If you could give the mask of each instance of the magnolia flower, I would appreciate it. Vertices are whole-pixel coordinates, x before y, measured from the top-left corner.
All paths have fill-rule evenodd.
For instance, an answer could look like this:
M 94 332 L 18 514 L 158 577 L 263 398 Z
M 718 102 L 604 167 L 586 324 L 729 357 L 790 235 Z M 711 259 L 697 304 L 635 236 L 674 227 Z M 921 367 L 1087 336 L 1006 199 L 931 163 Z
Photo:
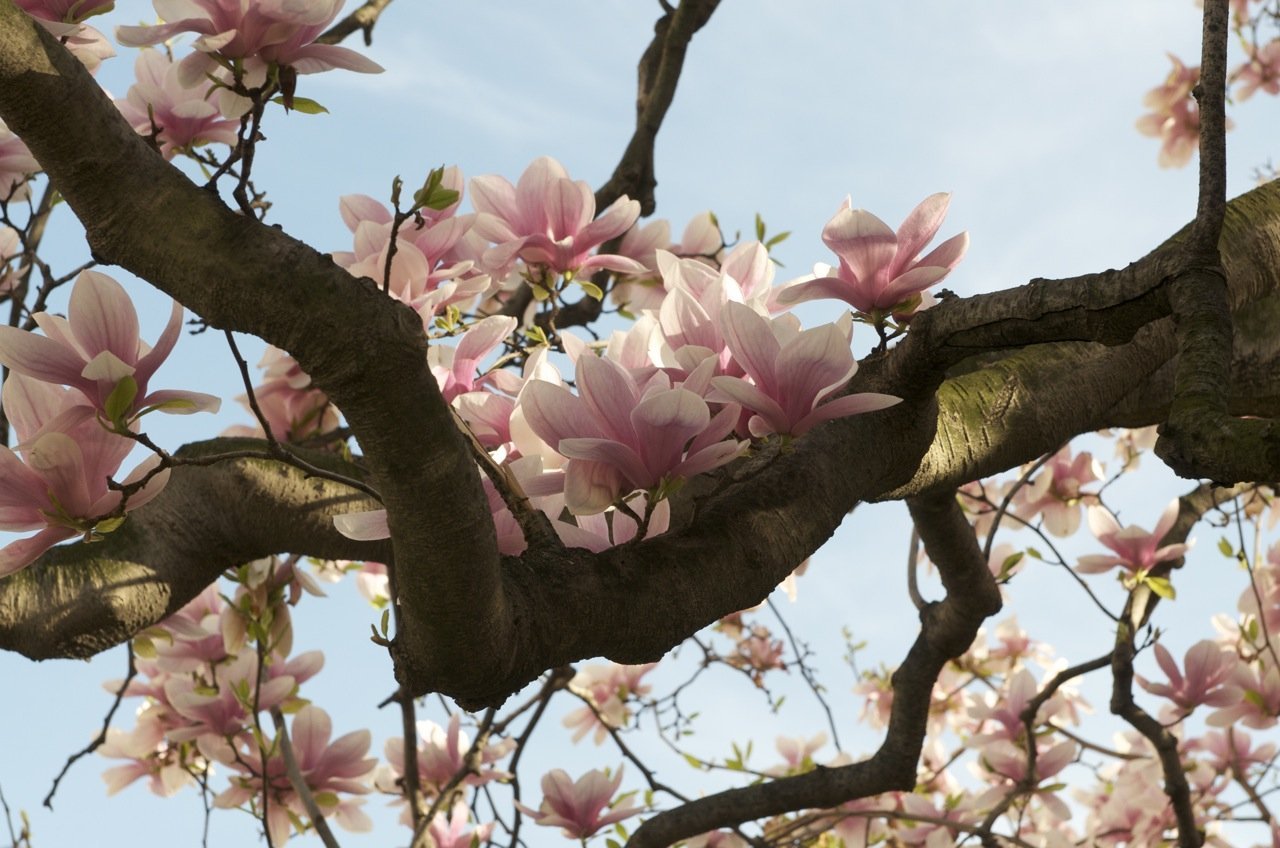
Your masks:
M 213 395 L 182 390 L 147 391 L 149 380 L 174 347 L 181 329 L 183 310 L 175 301 L 168 324 L 153 348 L 140 339 L 136 312 L 126 292 L 115 280 L 99 272 L 88 270 L 80 274 L 71 294 L 67 319 L 41 311 L 33 317 L 46 335 L 42 337 L 13 327 L 0 326 L 0 361 L 15 372 L 46 382 L 68 385 L 80 391 L 100 414 L 118 429 L 125 429 L 133 419 L 153 409 L 183 414 L 206 410 L 216 413 L 221 401 Z
M 1144 105 L 1153 110 L 1137 119 L 1136 127 L 1141 134 L 1161 139 L 1161 147 L 1157 162 L 1160 167 L 1180 167 L 1187 164 L 1198 147 L 1199 121 L 1198 108 L 1190 93 L 1199 80 L 1200 68 L 1186 66 L 1176 56 L 1168 54 L 1173 66 L 1164 83 L 1150 90 L 1144 97 Z
M 1237 665 L 1237 657 L 1211 640 L 1201 640 L 1187 651 L 1184 661 L 1185 675 L 1181 672 L 1169 651 L 1159 642 L 1155 643 L 1154 650 L 1157 662 L 1168 679 L 1168 684 L 1153 683 L 1140 675 L 1134 675 L 1137 682 L 1148 692 L 1168 699 L 1178 706 L 1180 715 L 1186 715 L 1202 703 L 1223 708 L 1239 701 L 1240 691 L 1224 685 Z
M 1178 514 L 1178 502 L 1175 498 L 1168 506 L 1153 531 L 1149 532 L 1135 526 L 1121 527 L 1109 511 L 1101 506 L 1090 507 L 1088 514 L 1089 528 L 1102 543 L 1114 552 L 1110 555 L 1097 554 L 1080 557 L 1076 570 L 1081 573 L 1102 573 L 1118 565 L 1135 574 L 1150 571 L 1157 563 L 1175 560 L 1183 556 L 1193 543 L 1179 543 L 1160 546 L 1160 541 L 1173 526 Z
M 123 491 L 109 488 L 108 483 L 132 448 L 134 442 L 112 433 L 84 414 L 76 392 L 33 380 L 16 371 L 3 384 L 3 404 L 6 417 L 12 423 L 19 442 L 18 453 L 0 445 L 0 529 L 18 532 L 38 530 L 35 536 L 11 542 L 0 550 L 0 577 L 24 568 L 50 547 L 63 540 L 104 531 L 110 524 L 98 522 L 121 506 Z M 168 469 L 150 477 L 145 487 L 130 496 L 125 507 L 130 510 L 146 503 L 157 495 L 168 480 Z M 153 471 L 159 460 L 155 457 L 139 465 L 124 481 L 125 486 L 138 483 Z
M 576 375 L 580 398 L 561 386 L 537 380 L 527 383 L 519 401 L 528 424 L 535 434 L 568 460 L 565 481 L 566 504 L 573 513 L 600 513 L 630 491 L 656 489 L 665 481 L 687 478 L 729 462 L 743 451 L 747 444 L 725 439 L 737 421 L 738 409 L 730 404 L 713 418 L 705 401 L 691 390 L 671 387 L 660 372 L 643 389 L 625 368 L 609 360 L 586 354 L 578 358 Z
M 729 349 L 752 381 L 730 376 L 713 377 L 712 384 L 736 403 L 756 413 L 747 424 L 753 436 L 781 433 L 800 436 L 819 423 L 840 417 L 883 409 L 901 402 L 900 398 L 877 393 L 857 393 L 836 398 L 831 397 L 846 385 L 858 368 L 849 347 L 851 327 L 846 314 L 842 324 L 829 324 L 803 331 L 786 316 L 770 321 L 742 304 L 727 301 L 721 312 L 721 322 Z
M 919 253 L 935 236 L 945 217 L 950 198 L 949 193 L 937 193 L 926 198 L 909 214 L 895 233 L 880 219 L 866 210 L 852 209 L 849 197 L 823 229 L 823 241 L 840 259 L 834 277 L 827 274 L 788 285 L 777 293 L 777 304 L 787 306 L 812 299 L 831 298 L 844 301 L 860 312 L 870 314 L 905 311 L 909 313 L 918 308 L 909 304 L 912 299 L 943 279 L 963 257 L 968 245 L 967 232 L 948 239 L 921 259 Z
M 1042 514 L 1045 529 L 1053 535 L 1064 538 L 1074 534 L 1080 525 L 1081 503 L 1096 501 L 1096 495 L 1081 494 L 1080 487 L 1100 479 L 1101 468 L 1089 452 L 1081 452 L 1073 458 L 1069 447 L 1064 447 L 1050 458 L 1030 484 L 1019 489 L 1015 497 L 1015 514 L 1029 522 L 1038 514 Z
M 167 55 L 159 51 L 147 49 L 140 51 L 135 64 L 136 83 L 130 88 L 125 99 L 116 101 L 117 107 L 138 133 L 150 137 L 154 133 L 162 155 L 169 160 L 179 151 L 212 142 L 235 145 L 240 120 L 224 117 L 210 99 L 214 90 L 211 86 L 185 87 L 178 81 L 177 68 Z
M 48 31 L 59 39 L 67 48 L 90 72 L 94 72 L 103 60 L 115 55 L 115 51 L 102 33 L 82 23 L 86 18 L 111 11 L 114 6 L 114 0 L 16 0 L 16 5 L 32 16 Z
M 26 195 L 26 180 L 29 175 L 39 172 L 41 168 L 24 143 L 0 121 L 0 201 L 22 200 Z
M 345 0 L 258 0 L 252 3 L 241 0 L 154 0 L 157 12 L 166 23 L 154 26 L 119 26 L 116 39 L 125 46 L 140 47 L 159 44 L 182 32 L 198 33 L 193 45 L 197 51 L 184 59 L 179 66 L 178 78 L 186 87 L 203 83 L 207 75 L 219 70 L 218 56 L 228 59 L 255 59 L 267 64 L 292 67 L 297 73 L 305 74 L 340 68 L 366 73 L 382 72 L 382 67 L 349 48 L 314 43 L 340 11 Z
M 372 830 L 372 821 L 360 809 L 361 800 L 341 797 L 337 794 L 364 794 L 370 790 L 365 779 L 372 771 L 377 760 L 366 757 L 371 739 L 369 730 L 354 731 L 330 742 L 332 727 L 328 713 L 317 707 L 308 704 L 293 717 L 290 736 L 299 771 L 322 815 L 327 818 L 332 815 L 343 828 L 357 833 Z M 242 747 L 226 765 L 233 769 L 230 788 L 215 797 L 214 806 L 222 809 L 239 807 L 262 796 L 264 789 L 264 771 L 271 796 L 264 808 L 267 828 L 275 845 L 283 845 L 289 837 L 293 821 L 301 821 L 309 813 L 290 781 L 280 746 L 272 745 L 264 769 L 261 745 L 241 742 Z
M 594 195 L 586 181 L 573 181 L 560 163 L 549 157 L 541 157 L 529 165 L 515 187 L 504 178 L 492 175 L 476 177 L 471 182 L 472 203 L 480 213 L 475 225 L 476 232 L 498 245 L 490 253 L 521 256 L 529 264 L 545 265 L 557 273 L 573 272 L 583 274 L 602 268 L 632 274 L 644 273 L 645 267 L 633 259 L 613 254 L 588 255 L 592 249 L 626 231 L 639 216 L 640 203 L 622 196 L 596 219 Z
M 1280 38 L 1272 41 L 1252 52 L 1248 62 L 1237 70 L 1233 76 L 1238 86 L 1234 96 L 1240 101 L 1248 100 L 1259 88 L 1270 95 L 1280 94 Z
M 585 840 L 603 827 L 641 812 L 628 801 L 624 806 L 603 815 L 621 784 L 622 770 L 618 770 L 611 780 L 605 771 L 591 770 L 574 782 L 564 770 L 554 769 L 544 776 L 541 782 L 544 798 L 537 812 L 522 805 L 516 805 L 539 825 L 560 827 L 562 834 L 568 838 Z

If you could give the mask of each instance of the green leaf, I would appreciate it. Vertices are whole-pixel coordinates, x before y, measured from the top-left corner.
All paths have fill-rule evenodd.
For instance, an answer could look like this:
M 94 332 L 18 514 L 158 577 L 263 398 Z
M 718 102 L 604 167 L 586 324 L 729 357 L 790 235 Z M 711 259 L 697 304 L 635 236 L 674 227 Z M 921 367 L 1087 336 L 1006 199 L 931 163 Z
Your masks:
M 119 430 L 127 429 L 124 419 L 127 413 L 131 409 L 138 392 L 138 385 L 134 377 L 130 375 L 126 375 L 119 380 L 106 400 L 104 406 L 104 410 L 111 423 Z
M 539 284 L 530 284 L 532 294 L 535 300 L 539 302 L 545 301 L 551 296 L 551 292 L 546 288 Z
M 693 755 L 685 752 L 684 758 L 689 765 L 696 769 L 701 770 L 703 769 L 703 765 L 699 759 Z
M 295 96 L 292 100 L 292 110 L 306 114 L 314 115 L 317 114 L 326 114 L 330 111 L 319 103 L 308 98 Z M 275 96 L 271 101 L 285 106 L 285 100 L 283 96 Z
M 1147 576 L 1144 581 L 1150 588 L 1152 592 L 1168 600 L 1172 600 L 1176 598 L 1176 592 L 1168 578 Z
M 399 175 L 393 178 L 391 194 L 391 200 L 393 207 L 398 208 L 399 207 L 401 191 L 403 186 L 403 181 Z
M 96 533 L 105 535 L 114 531 L 120 527 L 127 518 L 124 516 L 118 516 L 98 522 L 93 528 Z
M 145 659 L 154 659 L 157 655 L 157 651 L 153 642 L 150 638 L 142 636 L 136 636 L 133 641 L 133 649 L 135 654 L 139 657 Z
M 579 280 L 578 284 L 588 296 L 598 301 L 602 301 L 604 293 L 600 287 L 587 280 Z
M 1225 537 L 1219 538 L 1218 547 L 1219 551 L 1226 557 L 1234 557 L 1235 553 L 1233 546 L 1228 541 Z
M 785 231 L 770 238 L 764 243 L 767 250 L 771 250 L 771 249 L 785 240 L 791 235 L 791 231 Z
M 1261 709 L 1266 710 L 1267 708 L 1264 697 L 1258 691 L 1246 689 L 1243 695 L 1244 699 L 1253 705 Z
M 1043 561 L 1044 557 L 1036 548 L 1032 547 L 1028 547 L 1026 550 L 1026 554 L 1037 560 Z
M 383 610 L 380 625 L 380 631 L 383 636 L 386 637 L 388 633 L 391 609 L 388 607 Z
M 325 807 L 336 807 L 339 802 L 339 797 L 335 792 L 329 791 L 315 792 L 313 796 L 318 806 Z

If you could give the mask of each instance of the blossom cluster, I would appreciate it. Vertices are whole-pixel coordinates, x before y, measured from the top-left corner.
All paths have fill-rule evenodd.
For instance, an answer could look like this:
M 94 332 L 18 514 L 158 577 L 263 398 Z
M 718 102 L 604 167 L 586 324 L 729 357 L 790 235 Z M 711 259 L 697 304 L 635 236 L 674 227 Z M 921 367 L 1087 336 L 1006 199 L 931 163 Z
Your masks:
M 3 389 L 3 409 L 17 436 L 16 450 L 0 445 L 0 530 L 39 532 L 0 548 L 0 576 L 22 569 L 55 543 L 79 536 L 90 538 L 116 528 L 126 512 L 143 505 L 158 494 L 169 477 L 156 455 L 142 463 L 119 485 L 112 480 L 135 445 L 130 437 L 138 419 L 150 411 L 188 413 L 219 408 L 219 398 L 187 390 L 149 390 L 150 379 L 175 346 L 182 324 L 183 309 L 175 302 L 166 328 L 153 347 L 140 339 L 136 311 L 124 290 L 114 279 L 95 271 L 83 271 L 73 289 L 66 318 L 43 311 L 33 316 L 43 335 L 8 326 L 0 327 L 0 362 L 12 372 Z

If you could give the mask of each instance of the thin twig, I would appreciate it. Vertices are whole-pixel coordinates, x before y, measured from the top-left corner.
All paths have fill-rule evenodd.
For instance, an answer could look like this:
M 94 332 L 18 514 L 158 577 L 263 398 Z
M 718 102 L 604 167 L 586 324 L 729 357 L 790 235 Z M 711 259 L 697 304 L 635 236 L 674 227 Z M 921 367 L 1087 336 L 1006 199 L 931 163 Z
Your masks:
M 104 719 L 102 727 L 97 737 L 84 748 L 70 757 L 54 780 L 50 790 L 42 802 L 47 809 L 53 810 L 52 801 L 60 783 L 75 762 L 94 751 L 105 743 L 113 718 L 125 695 L 127 689 L 137 672 L 132 642 L 126 642 L 127 658 L 127 672 Z
M 293 750 L 282 712 L 279 707 L 273 707 L 270 712 L 277 731 L 277 735 L 289 780 L 293 788 L 303 803 L 311 820 L 312 825 L 326 848 L 340 848 L 312 793 L 303 776 Z M 264 786 L 266 782 L 264 774 Z

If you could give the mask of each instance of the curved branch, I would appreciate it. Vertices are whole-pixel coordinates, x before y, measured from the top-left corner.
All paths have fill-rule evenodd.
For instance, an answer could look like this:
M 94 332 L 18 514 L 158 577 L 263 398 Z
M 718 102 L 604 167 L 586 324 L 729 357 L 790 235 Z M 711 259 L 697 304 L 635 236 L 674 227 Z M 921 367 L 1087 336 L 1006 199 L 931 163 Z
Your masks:
M 947 593 L 944 601 L 928 605 L 921 613 L 921 631 L 892 680 L 893 704 L 884 742 L 869 760 L 834 768 L 819 767 L 804 774 L 718 793 L 661 813 L 644 823 L 631 837 L 627 848 L 661 848 L 714 829 L 806 808 L 825 808 L 892 790 L 913 790 L 925 733 L 934 683 L 945 663 L 969 649 L 983 621 L 1001 609 L 1000 594 L 971 529 L 951 491 L 907 502 L 931 560 L 935 561 Z

